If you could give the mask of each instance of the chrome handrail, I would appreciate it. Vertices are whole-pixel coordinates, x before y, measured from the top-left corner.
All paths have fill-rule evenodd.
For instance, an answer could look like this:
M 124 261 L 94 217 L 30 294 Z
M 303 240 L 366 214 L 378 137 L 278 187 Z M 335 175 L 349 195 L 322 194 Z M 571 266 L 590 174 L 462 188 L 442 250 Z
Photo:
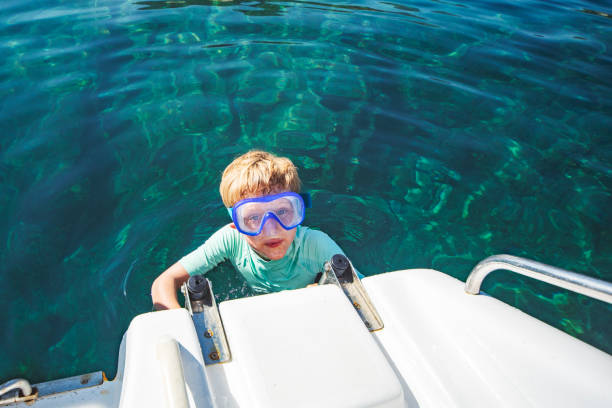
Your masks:
M 19 391 L 21 394 L 21 396 L 27 397 L 31 395 L 33 390 L 28 380 L 21 378 L 17 378 L 8 381 L 0 385 L 0 404 L 4 405 L 4 402 L 12 402 L 16 400 L 16 397 L 19 397 L 19 395 L 13 396 L 13 398 L 5 399 L 4 400 L 2 396 L 11 392 Z
M 524 258 L 503 254 L 491 256 L 478 263 L 472 270 L 466 281 L 465 292 L 472 294 L 478 294 L 483 280 L 490 272 L 501 269 L 510 271 L 564 288 L 602 301 L 612 304 L 612 283 L 589 277 L 573 272 Z

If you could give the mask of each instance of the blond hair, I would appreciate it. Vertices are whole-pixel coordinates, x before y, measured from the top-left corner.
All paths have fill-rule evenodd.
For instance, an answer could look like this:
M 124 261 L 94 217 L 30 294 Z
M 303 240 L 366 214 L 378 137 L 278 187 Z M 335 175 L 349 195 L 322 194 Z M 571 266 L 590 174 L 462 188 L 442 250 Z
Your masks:
M 220 185 L 220 192 L 224 205 L 229 208 L 239 201 L 250 196 L 256 196 L 269 194 L 273 192 L 291 191 L 299 193 L 301 184 L 296 168 L 289 158 L 279 157 L 264 151 L 252 150 L 236 158 L 225 168 Z

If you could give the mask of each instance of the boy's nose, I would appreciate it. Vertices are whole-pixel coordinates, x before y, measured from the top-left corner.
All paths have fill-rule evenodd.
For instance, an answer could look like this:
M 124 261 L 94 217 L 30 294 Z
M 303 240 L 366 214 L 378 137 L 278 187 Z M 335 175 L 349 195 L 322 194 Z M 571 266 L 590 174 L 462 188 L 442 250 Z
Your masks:
M 280 227 L 280 226 L 277 220 L 272 217 L 269 217 L 265 222 L 262 228 L 262 232 L 260 232 L 264 235 L 271 235 L 275 233 Z

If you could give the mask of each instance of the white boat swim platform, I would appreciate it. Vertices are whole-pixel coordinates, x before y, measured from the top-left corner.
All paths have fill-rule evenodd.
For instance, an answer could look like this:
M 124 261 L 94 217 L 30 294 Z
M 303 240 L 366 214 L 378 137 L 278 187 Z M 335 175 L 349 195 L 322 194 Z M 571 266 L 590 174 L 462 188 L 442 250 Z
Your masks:
M 219 310 L 232 358 L 225 362 L 206 365 L 190 313 L 185 309 L 148 313 L 135 317 L 125 334 L 120 348 L 117 378 L 84 388 L 40 397 L 33 403 L 34 407 L 354 407 L 612 407 L 612 356 L 564 333 L 492 297 L 465 293 L 463 282 L 435 270 L 413 269 L 382 274 L 364 278 L 362 284 L 383 323 L 382 330 L 369 331 L 340 287 L 332 284 L 222 302 Z M 28 407 L 25 403 L 12 403 L 8 406 Z
M 500 406 L 517 407 L 612 407 L 612 356 L 564 333 L 492 297 L 465 294 L 463 282 L 435 270 L 419 269 L 388 273 L 366 278 L 362 281 L 385 324 L 385 328 L 374 334 L 421 406 L 482 407 Z
M 339 287 L 330 284 L 316 287 L 282 292 L 270 295 L 239 299 L 222 303 L 220 309 L 232 354 L 232 362 L 225 365 L 228 384 L 240 386 L 229 388 L 240 406 L 259 407 L 371 407 L 402 407 L 404 399 L 399 379 L 375 341 Z

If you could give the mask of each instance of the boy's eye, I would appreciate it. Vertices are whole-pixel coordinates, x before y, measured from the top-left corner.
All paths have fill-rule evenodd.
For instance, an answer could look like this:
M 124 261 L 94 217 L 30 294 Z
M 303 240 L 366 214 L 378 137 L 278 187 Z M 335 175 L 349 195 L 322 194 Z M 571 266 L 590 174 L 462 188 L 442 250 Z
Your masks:
M 245 218 L 245 222 L 249 224 L 253 224 L 259 222 L 259 221 L 261 218 L 261 216 L 259 215 L 250 215 Z
M 290 219 L 293 215 L 293 210 L 290 208 L 283 207 L 276 210 L 275 211 L 276 215 L 283 220 L 285 220 Z

